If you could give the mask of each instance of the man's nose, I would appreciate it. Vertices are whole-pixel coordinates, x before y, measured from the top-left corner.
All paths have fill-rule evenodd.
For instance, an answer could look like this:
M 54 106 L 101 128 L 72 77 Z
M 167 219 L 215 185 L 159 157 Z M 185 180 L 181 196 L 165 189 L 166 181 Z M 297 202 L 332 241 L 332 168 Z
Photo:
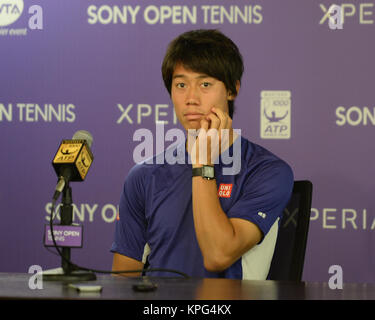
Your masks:
M 199 90 L 193 86 L 192 86 L 188 88 L 186 98 L 186 104 L 190 105 L 191 104 L 195 104 L 193 105 L 199 104 Z

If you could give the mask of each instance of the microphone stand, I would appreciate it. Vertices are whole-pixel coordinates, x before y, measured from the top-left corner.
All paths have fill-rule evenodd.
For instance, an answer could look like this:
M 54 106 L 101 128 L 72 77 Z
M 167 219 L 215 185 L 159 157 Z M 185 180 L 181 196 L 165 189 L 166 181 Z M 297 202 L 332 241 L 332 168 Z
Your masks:
M 61 259 L 62 273 L 55 274 L 49 273 L 45 274 L 43 271 L 43 279 L 49 281 L 83 281 L 96 280 L 96 276 L 95 273 L 81 270 L 77 270 L 70 262 L 71 247 L 60 247 L 61 249 L 62 255 Z M 61 222 L 60 225 L 72 225 L 73 219 L 73 211 L 72 190 L 67 181 L 62 192 L 62 205 L 60 211 Z
M 68 182 L 63 190 L 62 197 L 62 205 L 60 210 L 61 225 L 72 225 L 73 216 L 72 218 L 73 211 L 72 202 L 73 204 L 72 197 L 72 190 Z M 69 247 L 61 247 L 62 256 L 61 261 L 62 268 L 65 274 L 70 274 L 73 270 L 73 266 L 69 263 L 71 255 L 70 256 L 71 248 Z

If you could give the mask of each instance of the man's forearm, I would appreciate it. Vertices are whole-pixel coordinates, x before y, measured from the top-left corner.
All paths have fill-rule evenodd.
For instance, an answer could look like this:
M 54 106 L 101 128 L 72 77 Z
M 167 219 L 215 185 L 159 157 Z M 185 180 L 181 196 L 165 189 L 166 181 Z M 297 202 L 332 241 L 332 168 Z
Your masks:
M 222 209 L 217 193 L 216 180 L 207 180 L 200 177 L 194 177 L 192 183 L 192 191 L 193 211 L 195 230 L 199 245 L 203 256 L 206 269 L 213 271 L 217 271 L 225 269 L 231 264 L 233 253 L 232 248 L 235 247 L 235 234 L 233 226 L 225 213 Z

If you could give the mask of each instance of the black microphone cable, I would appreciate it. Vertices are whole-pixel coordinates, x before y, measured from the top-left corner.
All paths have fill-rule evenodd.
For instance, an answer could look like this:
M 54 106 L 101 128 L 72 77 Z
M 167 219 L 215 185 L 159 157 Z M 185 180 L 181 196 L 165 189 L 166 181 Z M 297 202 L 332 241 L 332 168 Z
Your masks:
M 58 253 L 61 258 L 70 265 L 76 270 L 80 270 L 89 272 L 107 274 L 113 274 L 134 273 L 138 273 L 159 272 L 163 272 L 174 273 L 180 275 L 185 278 L 188 279 L 191 277 L 187 274 L 177 270 L 161 268 L 152 268 L 133 270 L 121 270 L 117 271 L 99 270 L 80 266 L 74 263 L 69 259 L 64 256 L 57 245 L 54 235 L 53 231 L 54 209 L 56 204 L 57 196 L 56 192 L 54 197 L 53 197 L 50 216 L 50 227 L 51 235 L 54 247 Z
M 83 181 L 85 177 L 82 173 L 87 173 L 87 169 L 85 172 L 78 172 L 77 164 L 70 159 L 62 162 L 60 158 L 57 158 L 57 152 L 53 161 L 53 165 L 59 178 L 53 197 L 50 219 L 50 230 L 54 247 L 59 255 L 63 260 L 65 262 L 74 269 L 96 273 L 110 274 L 133 273 L 143 273 L 159 271 L 164 272 L 175 273 L 187 278 L 191 278 L 186 274 L 176 270 L 157 268 L 144 268 L 141 270 L 126 270 L 114 271 L 100 270 L 83 267 L 73 263 L 70 258 L 65 257 L 57 245 L 53 230 L 54 210 L 57 200 L 67 184 L 71 181 Z M 89 152 L 93 141 L 92 135 L 88 131 L 82 130 L 78 130 L 73 136 L 72 140 L 63 140 L 60 146 L 59 151 L 65 143 L 68 148 L 72 141 L 77 140 L 81 146 L 79 151 L 75 153 L 75 161 L 77 161 L 79 155 L 82 151 L 86 144 L 87 146 L 86 151 L 91 159 L 89 166 L 93 159 L 91 152 Z M 79 163 L 84 164 L 82 159 L 81 159 Z M 82 145 L 82 140 L 86 142 Z

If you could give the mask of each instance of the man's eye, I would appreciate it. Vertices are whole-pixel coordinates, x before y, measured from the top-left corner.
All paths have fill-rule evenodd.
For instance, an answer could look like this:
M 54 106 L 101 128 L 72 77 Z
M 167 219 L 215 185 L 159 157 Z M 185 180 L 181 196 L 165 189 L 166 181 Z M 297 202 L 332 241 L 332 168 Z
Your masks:
M 178 88 L 185 88 L 185 84 L 183 83 L 177 83 L 176 86 Z
M 212 84 L 208 82 L 204 82 L 200 85 L 202 85 L 202 87 L 207 88 Z

